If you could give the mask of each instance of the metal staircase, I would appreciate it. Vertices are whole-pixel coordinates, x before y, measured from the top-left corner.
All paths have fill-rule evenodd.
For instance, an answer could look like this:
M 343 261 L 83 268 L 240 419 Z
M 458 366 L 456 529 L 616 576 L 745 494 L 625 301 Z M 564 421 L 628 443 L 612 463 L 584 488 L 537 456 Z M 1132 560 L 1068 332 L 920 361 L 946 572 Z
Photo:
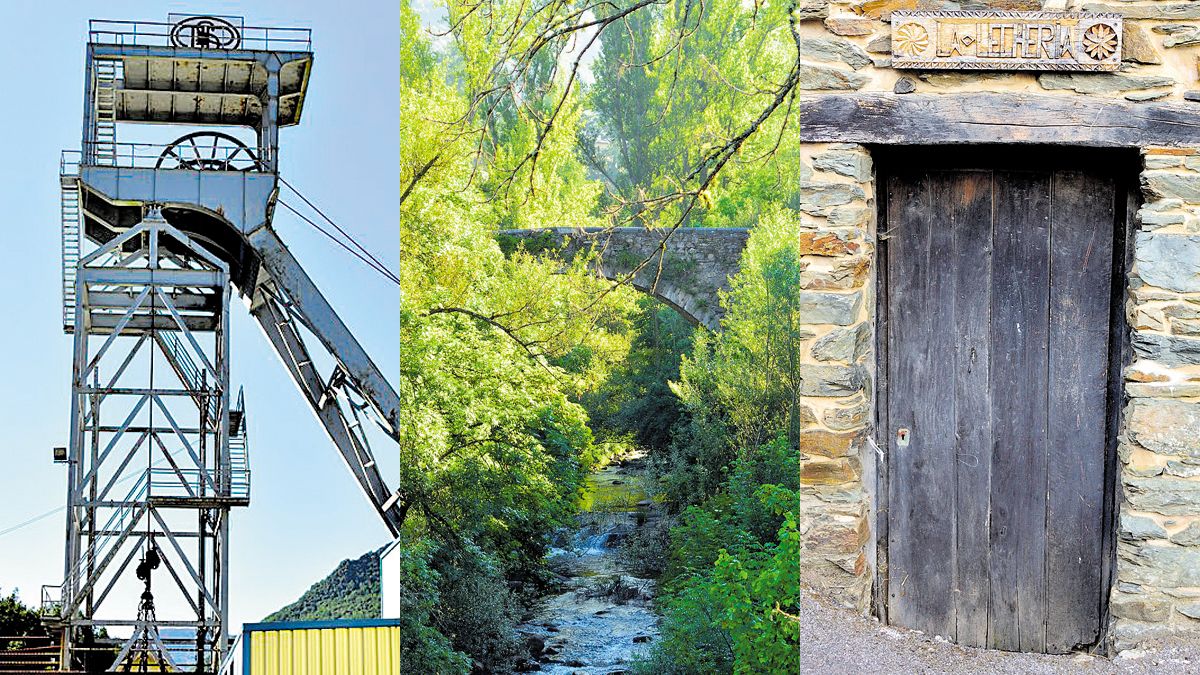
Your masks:
M 76 176 L 60 175 L 62 246 L 62 283 L 63 323 L 64 331 L 70 333 L 74 330 L 76 297 L 76 282 L 77 270 L 80 258 L 80 222 L 81 218 L 79 185 Z
M 96 59 L 95 64 L 95 135 L 91 152 L 93 164 L 101 166 L 116 166 L 116 125 L 117 91 L 123 78 L 123 61 L 108 59 Z
M 179 338 L 175 331 L 159 330 L 154 333 L 154 337 L 168 358 L 170 364 L 182 383 L 187 387 L 198 407 L 202 409 L 207 408 L 208 419 L 215 419 L 219 410 L 219 401 L 215 391 L 209 391 L 203 379 L 203 374 Z
M 121 538 L 103 537 L 96 539 L 81 556 L 79 564 L 75 567 L 76 573 L 69 576 L 58 586 L 42 586 L 42 617 L 62 618 L 71 616 L 82 602 L 91 586 L 79 587 L 86 573 L 91 573 L 93 580 L 108 566 L 117 552 L 120 543 L 136 526 L 147 508 L 146 499 L 150 486 L 150 475 L 147 471 L 136 481 L 123 500 L 118 502 L 109 519 L 98 531 L 105 532 L 121 532 Z
M 184 385 L 192 392 L 192 396 L 198 407 L 206 407 L 210 420 L 218 416 L 219 402 L 217 393 L 206 390 L 202 372 L 175 332 L 162 330 L 154 332 L 154 338 L 168 356 L 168 361 Z M 250 471 L 248 455 L 248 437 L 245 413 L 244 390 L 239 389 L 236 405 L 229 411 L 230 484 L 228 497 L 248 499 L 250 491 Z
M 244 391 L 239 389 L 238 399 L 234 408 L 230 410 L 229 437 L 229 444 L 231 479 L 230 491 L 232 496 L 249 498 L 250 486 L 250 470 L 248 454 L 248 434 L 245 414 Z

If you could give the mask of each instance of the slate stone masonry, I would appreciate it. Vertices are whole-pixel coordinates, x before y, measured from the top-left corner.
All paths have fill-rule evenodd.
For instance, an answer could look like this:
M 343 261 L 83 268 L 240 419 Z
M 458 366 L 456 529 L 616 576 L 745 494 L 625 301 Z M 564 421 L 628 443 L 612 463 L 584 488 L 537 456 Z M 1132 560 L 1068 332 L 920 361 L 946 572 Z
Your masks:
M 1141 177 L 1144 203 L 1137 216 L 1141 226 L 1135 237 L 1127 308 L 1135 359 L 1125 372 L 1127 398 L 1119 447 L 1122 499 L 1119 506 L 1116 586 L 1112 592 L 1110 637 L 1118 650 L 1133 647 L 1146 640 L 1178 633 L 1200 633 L 1200 148 L 1147 148 L 1144 153 L 1144 170 Z
M 874 189 L 871 156 L 862 146 L 843 144 L 806 144 L 801 153 L 801 318 L 812 334 L 802 345 L 801 378 L 804 410 L 801 443 L 802 508 L 800 526 L 806 563 L 803 573 L 805 580 L 842 605 L 865 610 L 869 604 L 874 562 L 874 548 L 868 545 L 872 530 L 869 519 L 874 458 L 869 447 L 869 430 L 872 419 L 873 310 L 872 263 L 874 252 Z

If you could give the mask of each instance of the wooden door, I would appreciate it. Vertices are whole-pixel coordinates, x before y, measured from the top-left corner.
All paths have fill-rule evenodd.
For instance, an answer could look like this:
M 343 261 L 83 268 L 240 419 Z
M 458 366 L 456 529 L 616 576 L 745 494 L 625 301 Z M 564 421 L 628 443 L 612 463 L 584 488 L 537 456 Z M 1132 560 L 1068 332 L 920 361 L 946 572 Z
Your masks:
M 886 562 L 887 618 L 892 623 L 946 636 L 962 644 L 1012 650 L 1058 653 L 1097 643 L 1106 604 L 1112 492 L 1106 492 L 1111 461 L 1111 371 L 1122 342 L 1114 339 L 1114 298 L 1122 283 L 1125 200 L 1116 177 L 1092 167 L 945 169 L 902 170 L 883 176 L 882 213 L 885 230 L 881 309 L 881 433 L 887 441 Z

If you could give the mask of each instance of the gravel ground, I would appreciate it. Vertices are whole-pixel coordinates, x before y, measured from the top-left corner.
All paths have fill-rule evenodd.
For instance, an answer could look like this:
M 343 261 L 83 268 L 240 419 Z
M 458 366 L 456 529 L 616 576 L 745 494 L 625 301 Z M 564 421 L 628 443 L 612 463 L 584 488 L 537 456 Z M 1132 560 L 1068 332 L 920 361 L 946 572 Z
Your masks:
M 833 607 L 806 593 L 801 602 L 801 642 L 802 672 L 806 675 L 869 674 L 873 675 L 954 674 L 1048 675 L 1053 674 L 1145 674 L 1164 675 L 1200 673 L 1200 641 L 1168 641 L 1146 650 L 1130 650 L 1113 659 L 1088 654 L 1058 655 L 1027 654 L 960 647 L 935 636 L 881 625 L 877 620 Z

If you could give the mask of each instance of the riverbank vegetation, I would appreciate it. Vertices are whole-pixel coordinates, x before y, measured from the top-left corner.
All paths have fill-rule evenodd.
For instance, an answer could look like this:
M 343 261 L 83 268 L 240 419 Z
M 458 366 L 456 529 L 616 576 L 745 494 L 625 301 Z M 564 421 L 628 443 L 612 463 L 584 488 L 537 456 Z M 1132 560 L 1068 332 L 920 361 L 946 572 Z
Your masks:
M 420 12 L 402 2 L 401 377 L 402 648 L 406 670 L 432 673 L 511 672 L 527 659 L 517 626 L 554 579 L 545 562 L 554 533 L 573 526 L 587 475 L 633 445 L 647 452 L 647 486 L 663 516 L 625 541 L 626 555 L 659 581 L 660 636 L 634 668 L 657 673 L 794 672 L 798 655 L 798 402 L 799 280 L 799 140 L 795 123 L 799 48 L 792 5 L 721 0 L 702 3 L 645 0 L 624 4 L 453 3 Z M 720 332 L 694 327 L 671 309 L 617 282 L 596 278 L 583 255 L 566 265 L 498 235 L 507 228 L 649 226 L 654 228 L 750 226 L 752 234 L 726 296 Z

